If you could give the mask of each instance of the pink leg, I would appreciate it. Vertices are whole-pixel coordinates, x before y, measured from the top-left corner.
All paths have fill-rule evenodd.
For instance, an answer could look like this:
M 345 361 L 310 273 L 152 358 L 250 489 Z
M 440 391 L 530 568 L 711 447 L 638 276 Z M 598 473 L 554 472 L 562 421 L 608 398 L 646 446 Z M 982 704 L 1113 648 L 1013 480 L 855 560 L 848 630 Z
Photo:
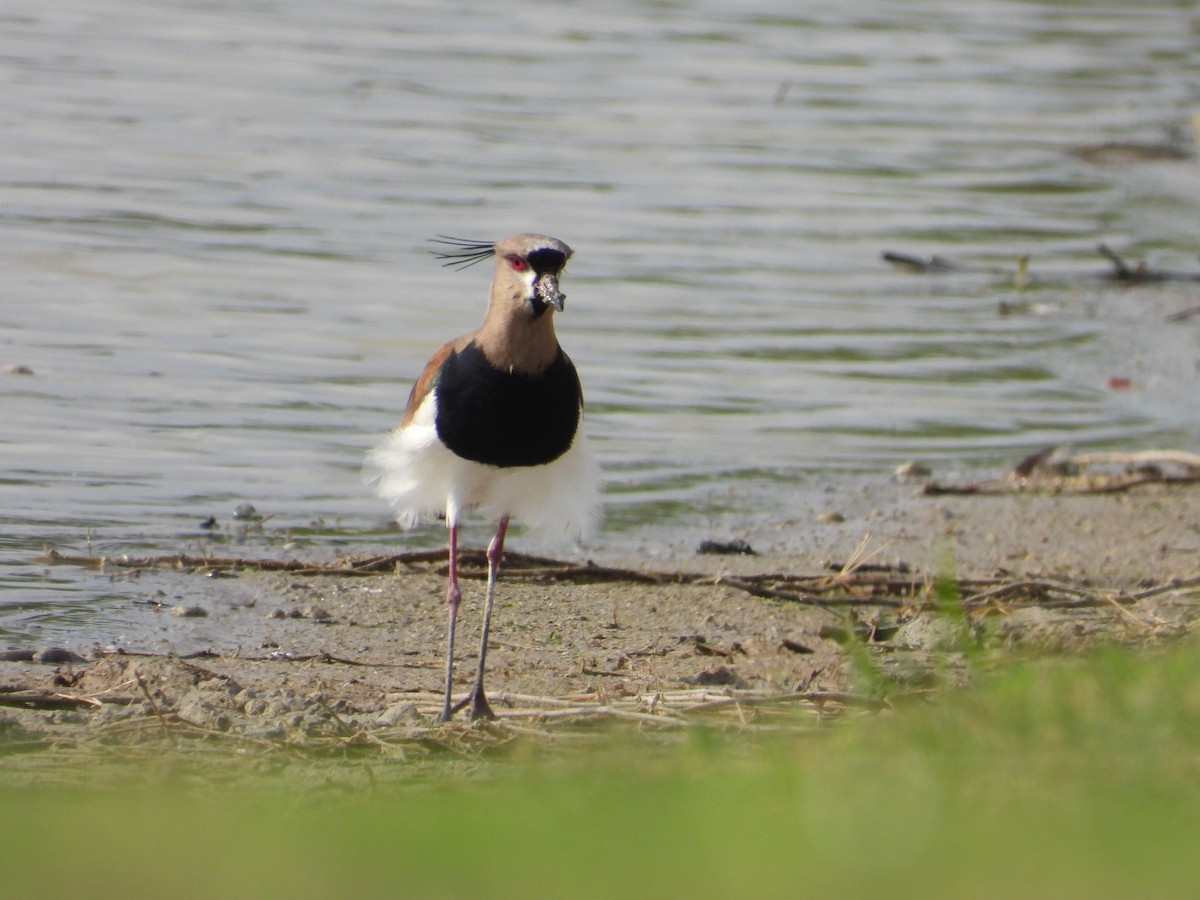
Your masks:
M 439 720 L 443 723 L 449 721 L 453 713 L 452 704 L 453 664 L 456 624 L 458 609 L 461 602 L 461 594 L 458 584 L 457 570 L 458 566 L 457 549 L 457 523 L 451 522 L 449 526 L 449 569 L 447 594 L 448 628 L 444 708 Z
M 487 550 L 488 568 L 488 579 L 485 606 L 485 614 L 483 624 L 476 679 L 471 695 L 471 721 L 481 718 L 495 719 L 495 716 L 486 699 L 483 683 L 488 639 L 496 582 L 503 555 L 503 546 L 509 519 L 506 515 L 501 519 L 496 533 Z

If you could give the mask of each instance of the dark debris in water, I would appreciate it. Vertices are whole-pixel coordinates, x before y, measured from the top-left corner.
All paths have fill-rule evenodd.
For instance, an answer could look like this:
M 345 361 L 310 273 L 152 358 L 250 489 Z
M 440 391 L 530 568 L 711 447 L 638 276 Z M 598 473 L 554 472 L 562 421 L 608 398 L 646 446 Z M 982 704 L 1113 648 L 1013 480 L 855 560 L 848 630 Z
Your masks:
M 1027 492 L 1052 492 L 1057 495 L 1118 493 L 1153 484 L 1180 485 L 1200 483 L 1200 454 L 1177 450 L 1146 450 L 1130 452 L 1099 452 L 1071 455 L 1069 447 L 1049 446 L 1029 455 L 1019 461 L 1005 477 L 979 480 L 958 484 L 931 482 L 924 484 L 921 492 L 927 495 L 997 495 Z
M 0 650 L 0 662 L 32 662 L 50 665 L 56 665 L 86 662 L 86 659 L 68 648 L 56 647 L 50 647 L 39 650 L 32 648 L 23 648 Z
M 700 555 L 758 555 L 747 541 L 740 539 L 735 539 L 727 541 L 721 541 L 709 539 L 701 542 L 698 546 L 696 552 Z

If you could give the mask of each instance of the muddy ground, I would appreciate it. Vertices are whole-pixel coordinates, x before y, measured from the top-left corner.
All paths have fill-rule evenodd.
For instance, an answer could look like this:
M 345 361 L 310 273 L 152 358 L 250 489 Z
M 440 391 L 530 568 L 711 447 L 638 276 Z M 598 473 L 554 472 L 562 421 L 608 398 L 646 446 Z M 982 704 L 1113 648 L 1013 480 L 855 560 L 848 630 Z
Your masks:
M 461 712 L 449 726 L 438 726 L 445 635 L 444 560 L 415 554 L 377 564 L 385 574 L 348 574 L 348 563 L 286 572 L 186 566 L 170 575 L 177 590 L 137 613 L 171 634 L 171 644 L 11 651 L 0 665 L 0 745 L 9 771 L 85 778 L 74 762 L 101 752 L 112 758 L 137 759 L 130 747 L 200 746 L 250 752 L 350 749 L 402 759 L 437 748 L 488 747 L 530 734 L 568 735 L 599 722 L 668 733 L 702 721 L 742 728 L 787 719 L 798 727 L 850 711 L 870 710 L 956 682 L 1011 657 L 1070 652 L 1109 641 L 1147 645 L 1186 638 L 1200 622 L 1200 484 L 1148 484 L 1117 492 L 1065 494 L 1055 489 L 931 497 L 917 485 L 880 479 L 832 499 L 825 509 L 800 511 L 796 521 L 713 539 L 746 541 L 756 554 L 711 554 L 684 547 L 647 559 L 550 560 L 512 556 L 499 589 L 489 653 L 488 686 L 499 724 L 470 726 Z M 466 557 L 455 696 L 464 696 L 473 670 L 483 589 L 481 556 Z

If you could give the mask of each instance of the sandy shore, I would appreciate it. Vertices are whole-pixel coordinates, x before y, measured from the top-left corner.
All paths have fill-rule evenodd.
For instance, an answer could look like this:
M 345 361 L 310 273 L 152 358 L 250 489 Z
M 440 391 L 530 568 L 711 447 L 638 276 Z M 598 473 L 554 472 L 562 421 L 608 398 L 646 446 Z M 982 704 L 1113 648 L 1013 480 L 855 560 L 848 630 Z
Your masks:
M 1200 618 L 1200 485 L 1144 485 L 1124 492 L 1065 495 L 1050 491 L 929 497 L 914 486 L 880 478 L 831 499 L 829 509 L 785 526 L 737 535 L 767 552 L 750 555 L 676 553 L 668 558 L 551 562 L 513 558 L 499 590 L 489 657 L 489 692 L 503 721 L 539 724 L 605 717 L 673 727 L 714 709 L 761 710 L 775 701 L 798 701 L 820 714 L 872 701 L 851 658 L 865 647 L 884 681 L 900 692 L 969 673 L 958 659 L 969 646 L 993 658 L 1016 652 L 1070 650 L 1106 641 L 1152 643 L 1187 636 Z M 435 727 L 444 651 L 443 562 L 438 558 L 401 563 L 393 574 L 361 575 L 252 571 L 215 579 L 200 571 L 175 573 L 182 609 L 146 609 L 142 614 L 168 631 L 175 653 L 133 646 L 67 661 L 0 661 L 0 735 L 15 746 L 36 748 L 90 741 L 207 736 L 273 747 L 325 741 L 389 743 L 446 732 Z M 464 694 L 471 675 L 483 590 L 478 554 L 468 560 L 457 675 Z M 970 599 L 968 617 L 939 613 L 937 601 Z M 770 552 L 780 542 L 802 549 Z

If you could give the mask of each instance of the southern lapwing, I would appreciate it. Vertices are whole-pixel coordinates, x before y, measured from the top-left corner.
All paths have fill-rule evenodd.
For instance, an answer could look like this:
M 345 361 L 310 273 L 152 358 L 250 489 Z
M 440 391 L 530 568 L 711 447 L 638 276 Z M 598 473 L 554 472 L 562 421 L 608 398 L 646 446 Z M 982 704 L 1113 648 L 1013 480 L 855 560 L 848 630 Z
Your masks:
M 401 423 L 368 457 L 368 472 L 404 527 L 444 513 L 449 536 L 448 621 L 443 722 L 469 703 L 471 719 L 494 718 L 483 685 L 491 612 L 509 519 L 539 531 L 582 536 L 596 523 L 599 511 L 599 473 L 581 431 L 582 393 L 576 369 L 559 344 L 554 329 L 554 313 L 563 311 L 565 296 L 559 289 L 559 277 L 573 250 L 557 239 L 538 234 L 518 234 L 494 244 L 439 237 L 437 256 L 448 266 L 462 269 L 495 255 L 496 264 L 487 311 L 481 327 L 448 343 L 435 353 L 413 386 Z M 482 633 L 475 680 L 469 695 L 456 705 L 452 701 L 455 628 L 462 597 L 458 582 L 458 529 L 464 513 L 475 508 L 498 519 L 498 528 L 487 549 L 488 573 Z

